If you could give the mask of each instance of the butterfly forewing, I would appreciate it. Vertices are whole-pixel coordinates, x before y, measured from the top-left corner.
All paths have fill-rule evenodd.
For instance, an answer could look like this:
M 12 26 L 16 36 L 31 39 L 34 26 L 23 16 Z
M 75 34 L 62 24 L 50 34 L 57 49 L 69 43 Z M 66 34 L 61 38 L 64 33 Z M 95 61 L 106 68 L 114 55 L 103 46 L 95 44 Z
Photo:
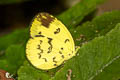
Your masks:
M 56 67 L 63 63 L 64 61 L 69 59 L 75 55 L 75 48 L 73 39 L 70 33 L 67 29 L 61 22 L 51 15 L 50 15 L 47 13 L 39 13 L 33 20 L 32 24 L 31 22 L 30 34 L 31 38 L 28 41 L 26 48 L 27 48 L 26 50 L 26 54 L 29 61 L 36 67 L 40 69 L 45 69 L 43 70 L 55 68 Z

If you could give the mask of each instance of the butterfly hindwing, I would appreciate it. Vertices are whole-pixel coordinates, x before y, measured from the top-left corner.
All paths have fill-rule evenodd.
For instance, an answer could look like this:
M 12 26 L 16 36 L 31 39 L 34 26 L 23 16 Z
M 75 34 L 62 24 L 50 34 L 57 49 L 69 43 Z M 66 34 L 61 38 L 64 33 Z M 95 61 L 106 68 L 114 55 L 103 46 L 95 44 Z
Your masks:
M 72 37 L 70 33 L 64 25 L 56 18 L 51 15 L 50 15 L 47 13 L 39 13 L 33 20 L 30 27 L 30 34 L 31 38 L 28 41 L 26 48 L 27 48 L 26 50 L 26 54 L 29 61 L 36 67 L 40 69 L 44 69 L 45 70 L 54 68 L 58 66 L 64 62 L 64 61 L 69 59 L 75 55 L 75 51 L 74 42 Z

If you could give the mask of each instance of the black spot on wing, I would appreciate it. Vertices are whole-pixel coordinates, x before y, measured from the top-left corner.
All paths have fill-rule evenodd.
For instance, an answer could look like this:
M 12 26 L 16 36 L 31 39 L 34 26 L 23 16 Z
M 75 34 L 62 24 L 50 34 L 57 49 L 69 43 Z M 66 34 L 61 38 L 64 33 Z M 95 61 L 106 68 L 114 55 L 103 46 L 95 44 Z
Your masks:
M 43 35 L 35 35 L 35 37 L 46 37 Z
M 37 33 L 39 34 L 43 33 L 41 32 Z
M 73 51 L 72 52 L 73 54 Z
M 54 66 L 57 66 L 57 64 L 54 64 Z
M 43 53 L 43 48 L 42 50 L 40 45 L 39 44 L 37 49 L 41 50 L 40 51 L 40 53 Z
M 66 43 L 70 41 L 71 40 L 67 39 L 64 41 Z
M 30 37 L 31 39 L 35 39 L 31 36 Z
M 39 58 L 38 56 L 39 60 L 41 58 L 41 54 L 39 53 L 38 52 Z
M 39 13 L 37 16 L 37 20 L 41 22 L 41 24 L 47 28 L 49 28 L 50 23 L 53 21 L 54 21 L 55 18 L 50 15 L 51 14 L 45 13 Z
M 45 37 L 44 34 L 43 36 L 41 32 L 39 32 L 37 36 L 36 34 L 35 37 Z
M 40 49 L 40 45 L 39 44 L 37 49 Z
M 42 42 L 44 41 L 40 40 L 40 44 L 42 44 Z
M 52 42 L 53 39 L 52 38 L 48 38 L 48 44 L 50 45 L 48 49 L 48 52 L 46 53 L 50 53 L 51 52 L 53 47 Z
M 61 50 L 60 52 L 59 50 L 59 54 L 62 54 Z
M 54 34 L 58 34 L 60 32 L 60 28 L 57 28 L 55 32 L 54 33 Z
M 63 48 L 62 46 L 61 50 L 65 49 Z
M 72 54 L 67 54 L 70 56 Z
M 63 58 L 64 58 L 64 55 L 60 56 Z
M 39 57 L 40 60 L 41 57 L 41 53 L 43 53 L 43 48 L 42 50 L 40 45 L 39 44 L 37 49 L 41 50 L 40 51 L 40 53 L 38 53 Z M 42 42 L 44 41 L 40 40 L 40 44 L 42 44 Z
M 56 59 L 55 61 L 56 57 L 53 57 L 53 62 L 57 63 L 57 62 Z
M 46 63 L 47 61 L 47 59 L 45 58 L 41 58 L 45 60 Z

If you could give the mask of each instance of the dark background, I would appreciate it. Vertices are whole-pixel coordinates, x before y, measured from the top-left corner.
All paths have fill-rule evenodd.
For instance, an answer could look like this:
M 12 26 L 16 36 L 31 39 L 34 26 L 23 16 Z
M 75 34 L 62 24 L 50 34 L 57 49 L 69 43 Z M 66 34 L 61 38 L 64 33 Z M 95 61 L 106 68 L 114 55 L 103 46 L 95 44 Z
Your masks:
M 0 4 L 0 36 L 1 36 L 10 32 L 14 30 L 15 29 L 23 28 L 28 27 L 28 26 L 30 23 L 32 19 L 37 13 L 42 12 L 47 12 L 53 15 L 57 15 L 61 13 L 67 9 L 71 7 L 80 1 L 81 0 L 29 0 L 25 1 L 12 3 L 4 3 Z M 120 0 L 109 0 L 107 1 L 103 4 L 100 6 L 98 6 L 97 15 L 99 15 L 103 13 L 103 12 L 115 10 L 120 10 Z

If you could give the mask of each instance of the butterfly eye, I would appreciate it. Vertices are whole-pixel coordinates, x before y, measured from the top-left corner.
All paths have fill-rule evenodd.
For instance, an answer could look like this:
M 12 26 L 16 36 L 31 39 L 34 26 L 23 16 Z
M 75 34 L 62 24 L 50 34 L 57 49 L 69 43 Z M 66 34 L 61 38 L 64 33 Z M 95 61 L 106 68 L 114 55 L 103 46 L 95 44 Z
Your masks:
M 7 71 L 5 76 L 7 77 L 5 78 L 12 78 L 12 77 Z

